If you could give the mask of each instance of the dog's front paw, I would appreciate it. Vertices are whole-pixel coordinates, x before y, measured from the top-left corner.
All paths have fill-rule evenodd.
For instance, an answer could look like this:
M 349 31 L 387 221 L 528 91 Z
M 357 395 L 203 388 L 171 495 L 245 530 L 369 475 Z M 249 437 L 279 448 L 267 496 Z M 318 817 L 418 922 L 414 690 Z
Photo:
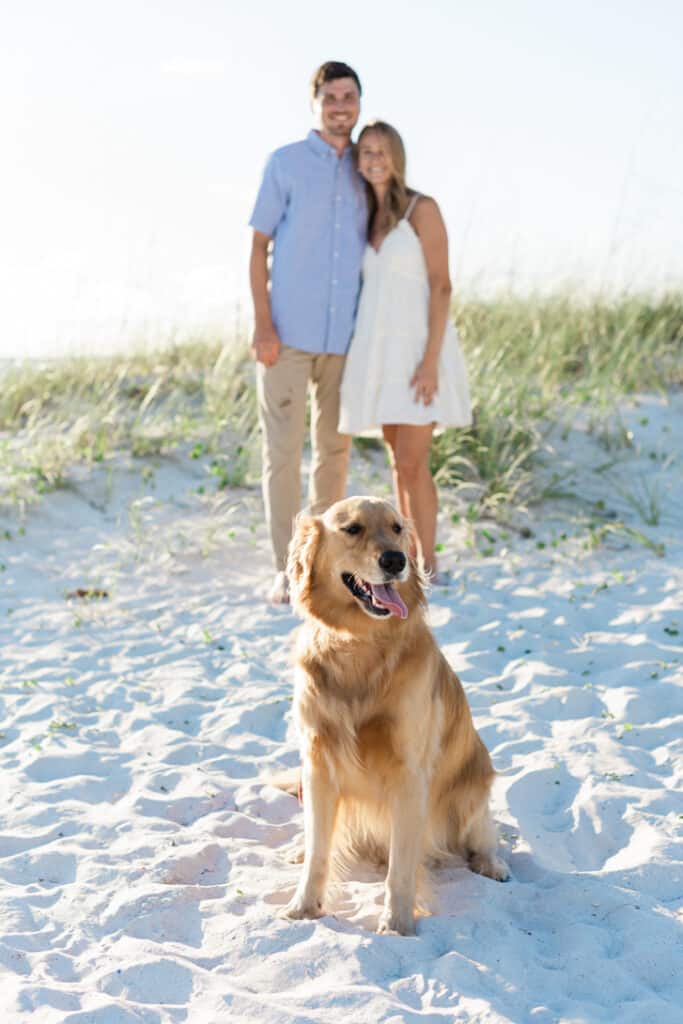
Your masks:
M 411 936 L 416 934 L 416 928 L 414 914 L 412 910 L 408 911 L 398 911 L 385 908 L 379 920 L 377 931 L 378 934 L 396 934 L 406 936 Z
M 322 900 L 295 894 L 291 901 L 283 908 L 279 915 L 290 920 L 313 919 L 323 916 Z

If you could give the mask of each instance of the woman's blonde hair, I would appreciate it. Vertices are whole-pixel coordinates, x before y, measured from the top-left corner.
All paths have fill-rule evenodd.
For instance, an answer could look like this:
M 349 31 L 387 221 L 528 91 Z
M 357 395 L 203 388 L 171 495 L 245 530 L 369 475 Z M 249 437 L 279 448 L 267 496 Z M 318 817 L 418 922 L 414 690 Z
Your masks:
M 364 126 L 359 135 L 355 149 L 357 162 L 360 145 L 365 135 L 374 132 L 383 139 L 387 146 L 391 165 L 391 179 L 383 203 L 383 210 L 387 231 L 392 230 L 403 216 L 408 204 L 408 189 L 405 182 L 406 162 L 405 149 L 400 135 L 394 127 L 386 122 L 378 120 Z M 369 183 L 365 182 L 369 213 L 368 224 L 371 225 L 378 210 L 378 206 L 374 191 Z

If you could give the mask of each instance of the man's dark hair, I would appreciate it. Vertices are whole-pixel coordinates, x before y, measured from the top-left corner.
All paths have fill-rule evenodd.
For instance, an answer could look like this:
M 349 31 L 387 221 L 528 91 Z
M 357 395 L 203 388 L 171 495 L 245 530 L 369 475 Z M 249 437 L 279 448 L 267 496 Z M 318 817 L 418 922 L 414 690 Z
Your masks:
M 322 85 L 333 80 L 348 77 L 354 80 L 358 88 L 359 96 L 363 93 L 359 77 L 355 71 L 348 65 L 342 62 L 334 61 L 329 61 L 324 63 L 316 70 L 311 81 L 312 97 L 316 97 Z

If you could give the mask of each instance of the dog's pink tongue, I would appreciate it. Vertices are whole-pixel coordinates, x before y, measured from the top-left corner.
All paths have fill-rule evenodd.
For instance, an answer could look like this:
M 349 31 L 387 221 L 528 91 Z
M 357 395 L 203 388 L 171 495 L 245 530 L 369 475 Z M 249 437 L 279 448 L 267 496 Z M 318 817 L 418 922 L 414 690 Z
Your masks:
M 379 604 L 386 608 L 393 614 L 397 616 L 401 619 L 406 619 L 408 615 L 408 610 L 403 600 L 396 590 L 390 585 L 382 585 L 372 584 L 371 587 L 374 599 Z

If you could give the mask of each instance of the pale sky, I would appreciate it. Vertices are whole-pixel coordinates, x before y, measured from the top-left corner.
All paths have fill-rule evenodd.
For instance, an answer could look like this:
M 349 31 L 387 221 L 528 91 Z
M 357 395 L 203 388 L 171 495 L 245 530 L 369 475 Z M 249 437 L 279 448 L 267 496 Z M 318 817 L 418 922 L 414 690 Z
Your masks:
M 209 326 L 228 334 L 249 316 L 247 269 L 250 212 L 267 153 L 305 135 L 311 126 L 308 84 L 314 68 L 325 59 L 345 60 L 358 71 L 364 86 L 361 121 L 381 116 L 399 128 L 407 147 L 409 183 L 440 202 L 450 233 L 452 279 L 458 291 L 542 290 L 565 285 L 592 291 L 676 287 L 683 279 L 683 59 L 683 6 L 676 0 L 573 0 L 479 0 L 415 3 L 347 0 L 346 4 L 161 0 L 4 0 L 0 13 L 0 108 L 3 125 L 0 175 L 0 356 L 35 355 L 74 351 L 105 351 L 144 336 L 151 339 Z

